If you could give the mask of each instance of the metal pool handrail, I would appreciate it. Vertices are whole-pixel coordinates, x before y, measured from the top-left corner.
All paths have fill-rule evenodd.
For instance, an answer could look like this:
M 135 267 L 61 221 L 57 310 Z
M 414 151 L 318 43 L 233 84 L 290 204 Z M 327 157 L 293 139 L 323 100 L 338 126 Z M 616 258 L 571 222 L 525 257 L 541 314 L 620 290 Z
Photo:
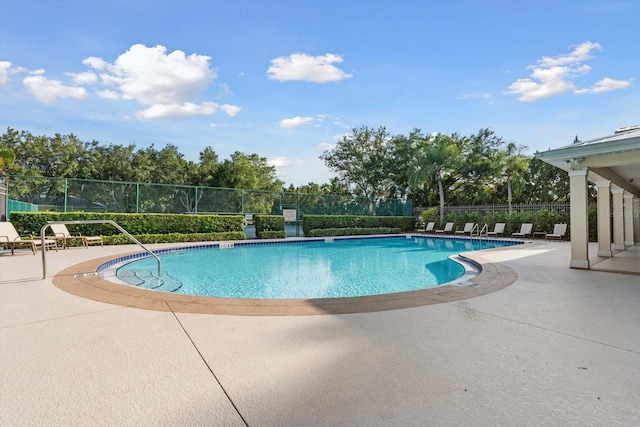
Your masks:
M 161 262 L 160 258 L 129 233 L 123 228 L 115 222 L 111 220 L 77 220 L 73 221 L 49 221 L 41 228 L 42 254 L 42 261 L 43 279 L 46 279 L 46 259 L 45 232 L 48 227 L 53 224 L 89 224 L 98 223 L 111 224 L 137 244 L 143 249 L 157 260 L 157 266 L 158 277 L 161 278 Z

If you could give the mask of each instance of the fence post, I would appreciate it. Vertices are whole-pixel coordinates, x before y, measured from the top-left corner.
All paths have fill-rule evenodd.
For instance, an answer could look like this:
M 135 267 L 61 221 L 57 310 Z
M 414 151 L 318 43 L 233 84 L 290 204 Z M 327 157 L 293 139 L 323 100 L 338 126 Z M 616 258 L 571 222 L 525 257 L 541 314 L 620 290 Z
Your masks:
M 64 178 L 64 210 L 65 214 L 67 211 L 67 207 L 68 191 L 68 183 L 67 178 Z M 43 249 L 44 251 L 44 246 Z
M 195 191 L 194 198 L 195 196 L 194 207 L 194 213 L 198 213 L 198 186 L 195 186 Z
M 139 206 L 140 188 L 140 183 L 138 182 L 136 182 L 136 206 L 135 211 L 137 215 L 139 212 Z

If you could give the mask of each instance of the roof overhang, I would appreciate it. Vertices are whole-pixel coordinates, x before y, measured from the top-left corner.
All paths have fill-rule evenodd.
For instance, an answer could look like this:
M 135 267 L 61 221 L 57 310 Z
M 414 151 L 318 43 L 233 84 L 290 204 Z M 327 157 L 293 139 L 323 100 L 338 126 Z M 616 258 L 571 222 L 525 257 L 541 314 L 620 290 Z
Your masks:
M 566 171 L 588 168 L 590 181 L 608 180 L 617 186 L 623 188 L 636 196 L 640 198 L 640 125 L 628 128 L 619 130 L 613 135 L 576 143 L 556 149 L 535 153 L 535 157 L 543 161 Z

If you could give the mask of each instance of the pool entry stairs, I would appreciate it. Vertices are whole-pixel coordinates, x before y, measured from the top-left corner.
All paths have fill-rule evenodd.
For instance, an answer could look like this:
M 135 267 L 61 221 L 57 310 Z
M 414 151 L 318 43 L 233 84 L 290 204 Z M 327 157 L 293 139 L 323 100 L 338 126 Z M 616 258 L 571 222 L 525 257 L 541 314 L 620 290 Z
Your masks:
M 127 271 L 120 271 L 118 274 L 118 278 L 130 285 L 142 288 L 168 292 L 174 292 L 182 287 L 182 282 L 172 277 L 168 273 L 163 273 L 161 279 L 148 270 L 129 270 Z

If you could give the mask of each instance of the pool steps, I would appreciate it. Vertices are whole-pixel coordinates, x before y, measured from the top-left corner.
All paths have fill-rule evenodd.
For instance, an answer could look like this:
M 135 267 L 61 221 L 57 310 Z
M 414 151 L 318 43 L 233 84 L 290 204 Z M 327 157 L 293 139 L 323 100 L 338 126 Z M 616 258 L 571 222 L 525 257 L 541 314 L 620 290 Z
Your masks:
M 147 270 L 129 270 L 120 272 L 118 278 L 130 285 L 147 289 L 150 289 L 167 292 L 174 292 L 182 287 L 182 283 L 165 272 L 160 279 L 151 272 Z

